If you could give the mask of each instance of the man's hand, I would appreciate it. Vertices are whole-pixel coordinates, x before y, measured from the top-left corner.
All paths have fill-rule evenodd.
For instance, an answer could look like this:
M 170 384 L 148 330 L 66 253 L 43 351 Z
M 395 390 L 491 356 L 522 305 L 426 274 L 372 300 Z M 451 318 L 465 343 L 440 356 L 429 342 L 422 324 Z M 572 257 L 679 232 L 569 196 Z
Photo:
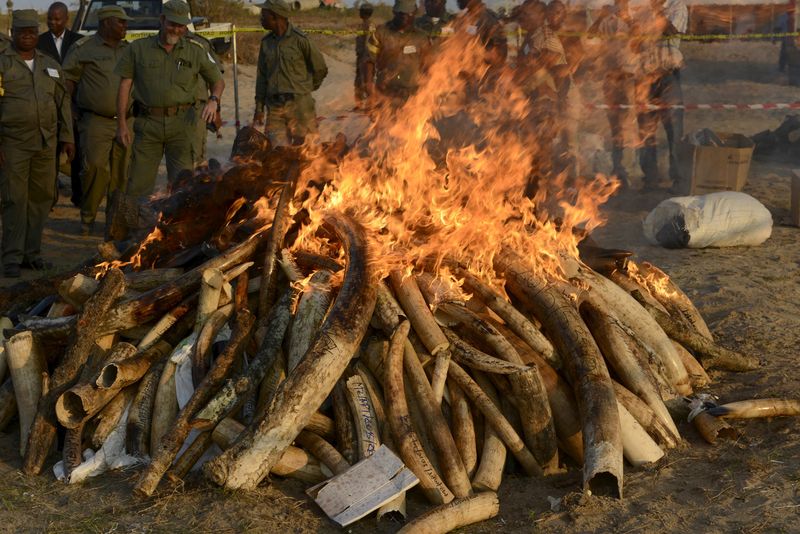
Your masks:
M 126 147 L 126 148 L 130 146 L 132 142 L 131 136 L 127 126 L 127 124 L 119 124 L 117 129 L 116 138 L 117 142 Z
M 206 124 L 213 122 L 216 114 L 219 108 L 219 104 L 217 100 L 208 100 L 201 113 L 201 117 Z
M 76 154 L 76 151 L 74 143 L 63 142 L 61 149 L 61 152 L 67 156 L 69 162 L 71 162 L 74 158 Z
M 262 110 L 262 112 L 255 112 L 253 118 L 253 125 L 256 126 L 264 126 L 265 114 Z

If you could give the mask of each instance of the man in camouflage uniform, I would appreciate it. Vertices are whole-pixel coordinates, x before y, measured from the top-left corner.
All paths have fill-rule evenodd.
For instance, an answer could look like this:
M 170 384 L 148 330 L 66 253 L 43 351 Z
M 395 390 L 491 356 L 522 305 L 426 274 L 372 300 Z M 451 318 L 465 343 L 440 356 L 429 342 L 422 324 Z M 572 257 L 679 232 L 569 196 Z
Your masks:
M 414 27 L 414 18 L 416 11 L 416 0 L 396 0 L 393 8 L 394 18 L 377 28 L 370 38 L 367 45 L 371 60 L 367 65 L 367 82 L 372 99 L 380 95 L 387 98 L 392 106 L 399 107 L 417 90 L 428 59 L 430 48 L 430 41 L 427 35 Z
M 98 10 L 99 29 L 95 35 L 87 37 L 76 43 L 66 57 L 63 67 L 68 88 L 73 97 L 78 118 L 78 127 L 84 159 L 81 176 L 82 194 L 80 202 L 82 235 L 90 235 L 93 228 L 98 208 L 103 199 L 107 197 L 107 214 L 111 196 L 117 190 L 124 190 L 130 153 L 128 148 L 116 142 L 116 101 L 120 80 L 114 69 L 123 52 L 129 45 L 124 39 L 127 31 L 127 23 L 131 19 L 120 6 L 105 6 Z M 131 115 L 129 107 L 125 115 Z M 132 127 L 132 120 L 127 124 Z
M 284 0 L 268 0 L 261 5 L 261 26 L 270 32 L 262 39 L 258 58 L 255 97 L 256 104 L 253 121 L 255 126 L 264 125 L 264 112 L 266 107 L 266 132 L 272 145 L 302 144 L 307 135 L 317 133 L 318 129 L 316 118 L 315 103 L 311 93 L 320 87 L 328 72 L 323 56 L 307 36 L 291 24 L 288 20 L 290 9 Z
M 186 39 L 187 26 L 190 22 L 188 5 L 181 0 L 170 0 L 163 4 L 160 30 L 157 35 L 137 40 L 125 49 L 115 71 L 121 78 L 117 99 L 117 140 L 125 146 L 133 146 L 126 196 L 136 198 L 153 194 L 158 167 L 163 155 L 166 157 L 168 181 L 175 181 L 180 171 L 193 168 L 194 160 L 196 121 L 211 122 L 214 118 L 225 85 L 219 69 L 201 45 Z M 211 95 L 199 116 L 194 107 L 199 83 L 211 84 Z M 135 96 L 138 113 L 134 126 L 134 140 L 130 135 L 127 118 L 131 88 L 135 84 Z
M 12 22 L 12 45 L 0 53 L 0 192 L 2 215 L 2 258 L 5 277 L 20 277 L 20 267 L 43 271 L 51 266 L 40 257 L 42 234 L 55 191 L 55 163 L 58 146 L 70 158 L 74 157 L 71 110 L 61 70 L 57 62 L 36 50 L 38 38 L 38 15 L 36 10 L 14 10 Z

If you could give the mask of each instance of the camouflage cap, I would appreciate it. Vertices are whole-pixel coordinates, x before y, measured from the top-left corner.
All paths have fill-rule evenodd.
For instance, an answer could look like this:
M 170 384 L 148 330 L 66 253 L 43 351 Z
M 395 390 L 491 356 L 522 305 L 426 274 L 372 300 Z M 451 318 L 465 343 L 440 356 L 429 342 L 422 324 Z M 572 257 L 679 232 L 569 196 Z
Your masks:
M 99 21 L 101 21 L 111 17 L 115 17 L 121 20 L 133 20 L 133 18 L 129 16 L 121 6 L 113 5 L 108 5 L 100 8 L 97 12 L 97 16 Z
M 39 27 L 39 19 L 38 12 L 33 9 L 22 9 L 12 11 L 12 28 L 22 28 Z
M 396 13 L 413 14 L 416 12 L 417 8 L 416 0 L 396 0 L 392 11 Z
M 267 0 L 259 6 L 262 8 L 271 11 L 275 14 L 288 19 L 290 14 L 291 10 L 288 4 L 283 0 Z
M 189 5 L 185 2 L 181 0 L 169 0 L 163 4 L 162 13 L 167 20 L 176 24 L 187 25 L 191 23 L 191 20 L 189 16 L 190 10 Z
M 374 11 L 374 7 L 371 3 L 364 1 L 366 2 L 362 2 L 359 6 L 359 11 L 362 12 L 367 12 L 371 13 Z

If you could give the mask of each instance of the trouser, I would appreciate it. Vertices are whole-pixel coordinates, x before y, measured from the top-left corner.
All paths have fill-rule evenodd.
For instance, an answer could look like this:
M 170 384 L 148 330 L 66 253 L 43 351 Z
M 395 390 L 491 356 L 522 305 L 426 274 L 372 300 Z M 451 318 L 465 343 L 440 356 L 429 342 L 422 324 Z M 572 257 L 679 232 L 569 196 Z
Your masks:
M 279 104 L 267 104 L 267 116 L 265 132 L 273 146 L 284 146 L 292 144 L 302 144 L 307 135 L 316 133 L 318 129 L 314 98 L 309 94 L 295 94 L 293 99 Z
M 641 113 L 638 118 L 640 133 L 642 140 L 642 145 L 639 152 L 639 162 L 644 175 L 644 181 L 646 185 L 654 186 L 658 183 L 659 177 L 656 144 L 656 135 L 659 122 L 662 123 L 667 136 L 669 151 L 669 175 L 671 180 L 676 183 L 680 181 L 676 149 L 676 144 L 683 136 L 683 109 L 666 108 Z M 679 70 L 675 69 L 664 73 L 651 83 L 647 92 L 647 103 L 663 106 L 683 105 L 683 101 Z
M 71 185 L 71 202 L 76 205 L 80 203 L 83 193 L 83 186 L 81 178 L 83 164 L 82 151 L 85 145 L 81 140 L 79 135 L 74 135 L 75 145 L 75 155 L 71 163 L 70 181 Z M 79 132 L 78 121 L 73 121 L 73 132 Z
M 182 170 L 193 170 L 194 154 L 194 137 L 197 114 L 193 107 L 168 117 L 140 116 L 136 118 L 133 128 L 134 138 L 126 194 L 132 197 L 142 197 L 151 195 L 154 189 L 159 165 L 163 156 L 166 160 L 168 180 L 171 183 L 175 181 Z
M 356 104 L 359 104 L 363 102 L 368 98 L 367 83 L 367 76 L 366 78 L 367 71 L 364 58 L 357 58 L 356 63 L 356 72 L 354 80 L 354 99 Z
M 626 146 L 626 142 L 631 136 L 627 129 L 636 129 L 635 111 L 629 108 L 620 108 L 620 106 L 631 106 L 635 101 L 635 87 L 633 75 L 619 72 L 607 75 L 604 81 L 603 89 L 605 104 L 609 106 L 607 113 L 611 136 L 612 173 L 625 182 L 627 178 L 627 172 L 623 163 L 624 150 Z
M 207 101 L 199 101 L 195 106 L 196 117 L 193 144 L 194 162 L 196 166 L 202 163 L 206 160 L 207 132 L 206 123 L 201 118 L 202 111 L 205 106 Z
M 130 150 L 116 141 L 117 120 L 84 111 L 79 124 L 79 132 L 83 150 L 83 170 L 81 177 L 83 188 L 80 204 L 82 224 L 90 224 L 94 222 L 100 204 L 105 197 L 107 213 L 111 202 L 111 196 L 117 189 L 124 189 L 127 177 L 128 166 L 130 159 Z M 132 120 L 127 123 L 132 126 Z
M 0 170 L 0 210 L 2 214 L 2 260 L 4 265 L 19 264 L 24 260 L 33 261 L 40 257 L 42 236 L 44 225 L 50 211 L 55 191 L 55 171 L 56 149 L 54 140 L 51 147 L 41 148 L 32 148 L 11 144 L 3 140 L 2 147 L 5 161 Z

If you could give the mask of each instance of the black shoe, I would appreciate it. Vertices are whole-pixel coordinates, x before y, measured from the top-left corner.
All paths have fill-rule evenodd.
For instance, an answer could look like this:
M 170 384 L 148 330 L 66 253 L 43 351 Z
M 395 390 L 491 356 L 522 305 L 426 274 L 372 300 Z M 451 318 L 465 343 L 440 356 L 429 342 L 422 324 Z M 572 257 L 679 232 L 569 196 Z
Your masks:
M 91 236 L 93 231 L 94 226 L 94 222 L 90 222 L 92 223 L 81 223 L 81 235 L 84 236 Z
M 45 271 L 49 270 L 53 268 L 53 264 L 44 260 L 40 258 L 32 260 L 23 260 L 21 267 L 27 269 L 38 271 Z
M 4 266 L 3 272 L 5 278 L 19 278 L 21 275 L 20 264 L 9 264 Z

